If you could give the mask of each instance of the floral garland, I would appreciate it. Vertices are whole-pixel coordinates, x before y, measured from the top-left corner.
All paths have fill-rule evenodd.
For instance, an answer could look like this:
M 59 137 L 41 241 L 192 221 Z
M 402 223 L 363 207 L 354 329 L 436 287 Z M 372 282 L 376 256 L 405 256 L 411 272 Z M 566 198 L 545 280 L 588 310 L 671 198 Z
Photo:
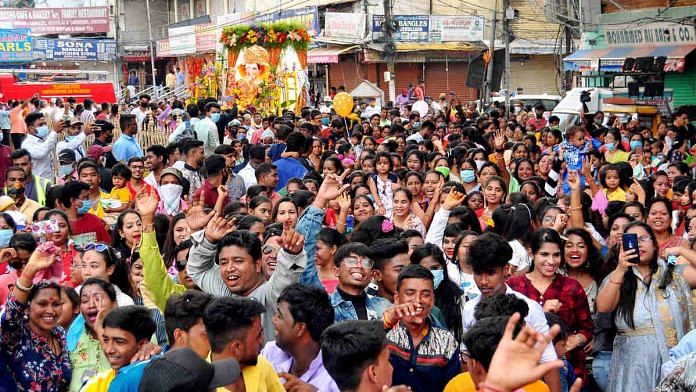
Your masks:
M 283 48 L 291 46 L 297 51 L 306 51 L 310 42 L 310 37 L 305 27 L 296 23 L 278 22 L 278 23 L 255 25 L 237 25 L 224 28 L 221 37 L 221 42 L 227 49 L 238 52 L 244 48 L 255 45 L 259 45 L 265 48 Z

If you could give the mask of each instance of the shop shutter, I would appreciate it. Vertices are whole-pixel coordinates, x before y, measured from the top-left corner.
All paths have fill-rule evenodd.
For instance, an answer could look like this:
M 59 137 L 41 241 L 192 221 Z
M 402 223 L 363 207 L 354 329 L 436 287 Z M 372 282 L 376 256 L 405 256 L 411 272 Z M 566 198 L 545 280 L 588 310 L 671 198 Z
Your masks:
M 463 62 L 453 62 L 451 61 L 447 63 L 443 62 L 432 62 L 426 63 L 425 77 L 426 85 L 426 95 L 430 96 L 436 101 L 441 93 L 445 93 L 449 97 L 450 92 L 453 91 L 459 96 L 462 102 L 476 99 L 477 95 L 477 91 L 466 86 L 467 70 L 467 63 Z
M 415 86 L 420 78 L 422 80 L 422 63 L 396 63 L 395 66 L 396 90 L 396 94 L 399 95 L 403 89 L 407 89 L 410 82 Z M 427 93 L 427 83 L 426 85 L 426 95 Z
M 693 105 L 696 101 L 696 67 L 691 68 L 682 73 L 674 72 L 668 72 L 665 76 L 665 88 L 671 88 L 673 91 L 673 106 L 675 109 L 683 105 Z
M 541 94 L 545 93 L 554 95 L 559 94 L 559 85 L 560 81 L 554 63 L 552 55 L 531 55 L 530 58 L 524 60 L 523 62 L 519 60 L 511 61 L 510 74 L 510 89 L 515 92 L 518 87 L 523 87 L 523 94 Z

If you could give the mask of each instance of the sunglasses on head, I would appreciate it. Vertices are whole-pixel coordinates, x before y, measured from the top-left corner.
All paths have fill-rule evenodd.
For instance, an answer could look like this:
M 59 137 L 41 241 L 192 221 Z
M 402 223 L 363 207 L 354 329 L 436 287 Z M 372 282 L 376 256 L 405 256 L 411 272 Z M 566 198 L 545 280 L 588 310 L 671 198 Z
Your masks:
M 85 245 L 76 247 L 78 250 L 87 251 L 91 250 L 95 250 L 99 252 L 103 252 L 108 250 L 108 245 L 101 243 L 91 243 Z
M 177 271 L 181 272 L 185 270 L 186 269 L 187 261 L 186 259 L 182 260 L 176 260 L 175 262 L 175 266 L 177 270 Z

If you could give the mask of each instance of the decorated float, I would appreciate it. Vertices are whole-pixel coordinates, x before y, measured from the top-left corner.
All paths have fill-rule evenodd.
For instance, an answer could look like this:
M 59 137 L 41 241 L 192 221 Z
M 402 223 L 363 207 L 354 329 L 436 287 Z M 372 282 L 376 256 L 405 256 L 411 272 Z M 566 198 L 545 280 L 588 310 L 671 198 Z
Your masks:
M 268 24 L 231 26 L 224 29 L 221 36 L 222 45 L 227 51 L 227 73 L 225 95 L 233 97 L 240 108 L 249 108 L 264 114 L 280 114 L 283 109 L 299 111 L 305 104 L 307 77 L 306 73 L 307 63 L 307 49 L 310 41 L 310 37 L 305 27 L 299 24 L 282 22 Z

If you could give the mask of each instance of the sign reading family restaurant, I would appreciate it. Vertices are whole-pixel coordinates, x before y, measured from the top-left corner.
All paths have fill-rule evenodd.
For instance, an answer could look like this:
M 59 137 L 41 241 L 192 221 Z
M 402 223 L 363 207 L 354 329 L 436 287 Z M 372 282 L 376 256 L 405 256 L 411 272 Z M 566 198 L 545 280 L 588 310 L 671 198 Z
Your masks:
M 109 7 L 85 7 L 81 8 L 0 8 L 0 28 L 11 29 L 30 28 L 32 35 L 55 34 L 104 33 L 109 32 Z
M 696 44 L 696 29 L 694 26 L 672 23 L 653 23 L 634 27 L 622 25 L 605 26 L 605 35 L 608 47 L 628 47 L 651 46 L 682 45 L 691 45 Z

